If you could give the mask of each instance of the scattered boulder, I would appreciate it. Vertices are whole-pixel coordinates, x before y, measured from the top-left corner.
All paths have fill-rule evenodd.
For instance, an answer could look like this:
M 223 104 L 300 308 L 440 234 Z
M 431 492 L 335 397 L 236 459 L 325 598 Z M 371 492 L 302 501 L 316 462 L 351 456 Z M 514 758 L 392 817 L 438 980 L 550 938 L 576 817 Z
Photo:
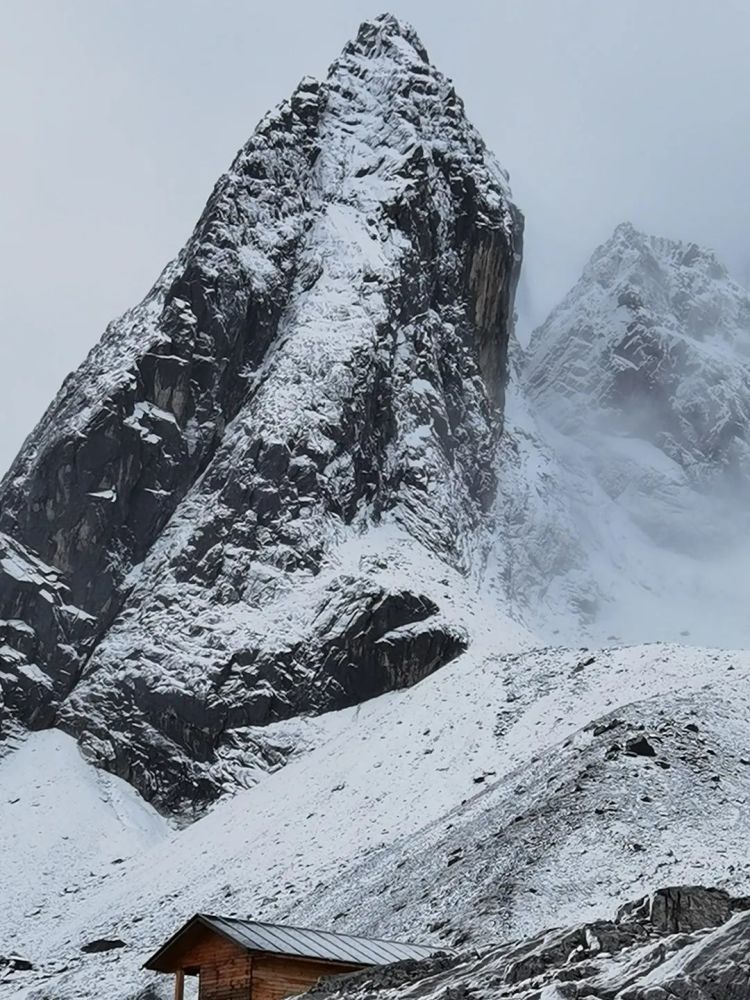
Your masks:
M 625 752 L 630 755 L 637 756 L 652 757 L 656 757 L 656 751 L 645 736 L 640 736 L 629 739 L 625 742 Z
M 126 947 L 126 943 L 119 939 L 98 938 L 91 941 L 81 946 L 81 951 L 88 954 L 99 953 Z
M 16 954 L 12 954 L 7 957 L 0 955 L 0 973 L 24 971 L 32 971 L 34 967 L 32 962 Z
M 584 728 L 591 729 L 595 737 L 611 731 L 617 728 L 623 724 L 621 719 L 614 718 L 606 722 L 591 724 Z

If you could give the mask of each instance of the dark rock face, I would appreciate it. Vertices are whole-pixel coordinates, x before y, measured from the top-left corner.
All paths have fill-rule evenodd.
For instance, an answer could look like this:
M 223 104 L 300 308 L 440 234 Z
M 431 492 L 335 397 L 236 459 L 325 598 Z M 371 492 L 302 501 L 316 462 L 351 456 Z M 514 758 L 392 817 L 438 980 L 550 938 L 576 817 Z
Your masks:
M 213 193 L 189 242 L 175 262 L 168 266 L 144 301 L 110 326 L 81 368 L 67 379 L 52 406 L 25 445 L 3 482 L 0 524 L 65 574 L 75 601 L 106 623 L 118 608 L 122 581 L 131 567 L 141 561 L 185 493 L 215 452 L 227 421 L 233 418 L 244 400 L 250 373 L 258 367 L 273 337 L 295 268 L 295 248 L 308 220 L 305 194 L 321 96 L 317 88 L 295 96 L 305 104 L 302 114 L 293 101 L 263 123 Z M 251 274 L 241 254 L 261 242 L 269 250 L 262 256 L 263 281 Z M 263 155 L 271 145 L 276 155 Z
M 323 981 L 307 996 L 389 998 L 412 995 L 417 982 L 420 997 L 513 998 L 520 1000 L 545 1000 L 551 998 L 598 998 L 602 1000 L 665 1000 L 676 997 L 688 1000 L 748 1000 L 750 996 L 750 967 L 746 959 L 750 938 L 750 913 L 741 912 L 745 902 L 708 888 L 683 886 L 659 890 L 650 897 L 622 907 L 615 921 L 602 920 L 564 929 L 553 929 L 529 939 L 470 953 L 439 954 L 425 961 L 411 962 Z
M 118 680 L 116 692 L 102 691 L 114 674 L 106 669 L 83 680 L 59 709 L 58 724 L 79 736 L 85 753 L 131 782 L 162 808 L 188 810 L 214 797 L 221 790 L 214 766 L 217 750 L 235 751 L 238 747 L 271 767 L 280 764 L 287 754 L 247 733 L 296 715 L 342 709 L 388 691 L 410 686 L 459 655 L 467 647 L 463 634 L 441 618 L 431 600 L 408 592 L 387 592 L 365 579 L 334 579 L 310 622 L 309 634 L 293 644 L 281 641 L 270 647 L 245 641 L 223 660 L 216 661 L 194 687 L 166 684 L 155 663 L 153 672 L 139 669 Z M 91 704 L 103 705 L 104 709 L 91 713 Z
M 430 600 L 407 591 L 392 593 L 367 588 L 367 581 L 336 582 L 331 598 L 321 610 L 316 620 L 316 637 L 308 654 L 316 664 L 312 689 L 305 700 L 313 704 L 322 696 L 338 704 L 354 704 L 387 691 L 411 686 L 467 649 L 464 638 L 444 625 L 430 623 L 439 610 Z
M 688 933 L 708 927 L 715 927 L 727 921 L 734 909 L 744 908 L 744 904 L 736 905 L 725 890 L 692 886 L 660 889 L 650 895 L 623 906 L 618 912 L 617 919 L 621 922 L 629 921 L 646 922 L 662 933 Z
M 73 685 L 80 671 L 95 630 L 95 620 L 72 604 L 70 591 L 60 573 L 10 537 L 0 534 L 0 738 L 13 718 L 33 728 L 42 728 L 52 723 L 56 703 Z
M 89 627 L 68 641 L 70 665 L 56 655 L 57 633 L 27 597 L 18 616 L 37 634 L 37 664 L 52 677 L 49 697 L 23 717 L 60 725 L 77 736 L 91 759 L 123 776 L 167 809 L 209 799 L 219 790 L 211 767 L 222 747 L 243 743 L 242 731 L 305 712 L 339 708 L 419 680 L 463 651 L 466 637 L 438 609 L 440 565 L 466 571 L 496 489 L 491 460 L 499 434 L 514 291 L 520 264 L 522 220 L 510 200 L 505 176 L 470 125 L 452 86 L 430 63 L 413 31 L 386 15 L 364 25 L 322 82 L 304 79 L 290 99 L 265 118 L 216 187 L 189 242 L 140 305 L 112 324 L 79 370 L 69 377 L 0 487 L 0 528 L 51 566 Z M 402 558 L 411 566 L 433 565 L 427 590 L 399 574 Z M 0 606 L 19 606 L 16 581 L 3 579 Z

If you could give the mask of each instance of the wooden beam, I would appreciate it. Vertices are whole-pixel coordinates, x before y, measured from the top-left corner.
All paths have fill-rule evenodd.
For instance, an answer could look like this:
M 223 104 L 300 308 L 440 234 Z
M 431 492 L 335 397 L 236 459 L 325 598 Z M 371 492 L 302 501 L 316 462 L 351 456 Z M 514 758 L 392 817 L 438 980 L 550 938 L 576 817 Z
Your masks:
M 180 969 L 175 972 L 175 979 L 174 1000 L 184 1000 L 184 971 Z

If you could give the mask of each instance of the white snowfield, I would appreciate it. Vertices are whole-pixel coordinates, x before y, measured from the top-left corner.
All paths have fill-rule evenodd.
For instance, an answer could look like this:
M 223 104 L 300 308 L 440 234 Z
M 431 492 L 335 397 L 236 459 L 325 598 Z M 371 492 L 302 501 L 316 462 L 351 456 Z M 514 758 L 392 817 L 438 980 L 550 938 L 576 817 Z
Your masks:
M 54 771 L 55 759 L 76 750 L 59 734 L 36 734 L 2 765 L 3 813 L 16 808 L 29 849 L 13 849 L 12 894 L 0 912 L 0 942 L 35 964 L 36 971 L 9 975 L 8 997 L 131 997 L 157 977 L 138 970 L 142 961 L 180 922 L 199 910 L 434 942 L 488 941 L 613 910 L 618 903 L 658 884 L 708 881 L 742 893 L 750 888 L 750 865 L 746 851 L 750 760 L 743 755 L 750 740 L 750 654 L 655 644 L 597 652 L 544 649 L 498 655 L 492 638 L 414 688 L 303 723 L 311 749 L 218 806 L 191 827 L 165 835 L 163 823 L 111 778 L 102 803 L 102 775 L 82 764 Z M 10 807 L 5 803 L 30 786 L 29 767 L 58 776 Z M 99 955 L 81 953 L 81 946 L 97 938 L 120 939 L 125 946 Z M 656 756 L 627 753 L 627 742 L 645 737 Z M 168 996 L 168 982 L 155 995 Z
M 94 768 L 84 761 L 75 740 L 58 730 L 52 729 L 26 735 L 0 762 L 0 881 L 3 912 L 0 951 L 5 958 L 24 950 L 24 927 L 29 922 L 43 926 L 51 909 L 59 910 L 58 921 L 70 910 L 72 901 L 89 886 L 104 884 L 128 858 L 153 847 L 170 832 L 165 820 L 124 781 Z

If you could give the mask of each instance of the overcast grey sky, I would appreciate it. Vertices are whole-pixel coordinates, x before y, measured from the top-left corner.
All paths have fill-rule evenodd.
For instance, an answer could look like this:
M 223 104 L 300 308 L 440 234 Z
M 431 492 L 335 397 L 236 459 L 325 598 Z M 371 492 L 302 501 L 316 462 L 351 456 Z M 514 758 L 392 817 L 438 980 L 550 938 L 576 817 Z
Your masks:
M 0 362 L 3 374 L 0 468 L 5 469 L 64 378 L 99 337 L 107 321 L 140 298 L 188 235 L 215 181 L 267 108 L 285 98 L 304 74 L 321 75 L 362 19 L 388 9 L 415 25 L 436 64 L 453 79 L 470 115 L 510 173 L 515 198 L 527 217 L 527 255 L 519 302 L 525 327 L 539 321 L 575 280 L 589 253 L 624 218 L 649 231 L 713 245 L 739 278 L 750 280 L 748 169 L 750 165 L 750 2 L 733 0 L 394 0 L 388 7 L 358 0 L 265 0 L 0 0 Z

